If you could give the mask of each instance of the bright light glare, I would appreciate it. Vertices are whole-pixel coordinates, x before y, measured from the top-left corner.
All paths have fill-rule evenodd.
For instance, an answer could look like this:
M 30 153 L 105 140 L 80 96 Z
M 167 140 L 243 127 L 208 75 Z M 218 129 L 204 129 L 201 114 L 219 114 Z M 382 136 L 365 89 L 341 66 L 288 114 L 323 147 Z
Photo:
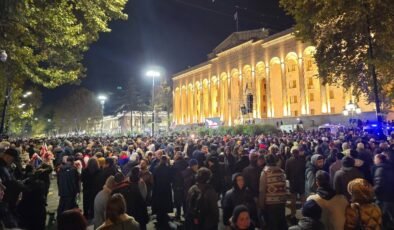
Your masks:
M 160 77 L 161 75 L 159 71 L 151 70 L 150 70 L 146 72 L 146 76 L 151 77 Z
M 349 111 L 348 110 L 344 110 L 343 113 L 344 116 L 348 116 L 349 115 Z
M 99 95 L 98 98 L 100 101 L 106 101 L 107 99 L 108 98 L 104 95 Z
M 356 108 L 355 112 L 357 113 L 355 114 L 361 114 L 361 109 L 360 108 Z

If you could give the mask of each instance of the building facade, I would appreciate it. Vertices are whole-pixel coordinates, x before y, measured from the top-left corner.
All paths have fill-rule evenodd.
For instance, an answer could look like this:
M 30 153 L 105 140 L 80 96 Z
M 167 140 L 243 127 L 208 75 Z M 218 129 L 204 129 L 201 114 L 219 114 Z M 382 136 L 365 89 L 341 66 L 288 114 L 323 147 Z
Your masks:
M 315 117 L 331 115 L 341 115 L 345 105 L 351 102 L 357 103 L 363 113 L 374 112 L 374 104 L 367 104 L 363 98 L 359 99 L 353 97 L 349 89 L 345 89 L 339 86 L 323 84 L 318 77 L 318 70 L 313 58 L 314 47 L 296 40 L 292 28 L 274 35 L 269 35 L 267 29 L 254 30 L 234 33 L 226 39 L 208 55 L 208 61 L 173 75 L 173 122 L 178 125 L 184 125 L 202 123 L 208 118 L 219 117 L 223 124 L 228 125 L 241 124 L 251 120 L 255 122 L 282 119 L 299 119 L 305 117 Z

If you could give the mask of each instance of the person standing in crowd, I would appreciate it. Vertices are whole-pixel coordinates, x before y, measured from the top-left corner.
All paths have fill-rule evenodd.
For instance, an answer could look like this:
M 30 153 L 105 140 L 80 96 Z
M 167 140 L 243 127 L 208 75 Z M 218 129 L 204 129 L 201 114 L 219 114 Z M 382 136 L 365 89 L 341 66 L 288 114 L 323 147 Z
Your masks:
M 315 180 L 315 175 L 317 171 L 323 168 L 324 164 L 324 159 L 322 155 L 318 154 L 313 154 L 315 155 L 312 155 L 310 162 L 307 162 L 305 174 L 305 191 L 307 196 L 316 193 L 317 186 Z
M 242 204 L 248 207 L 249 212 L 249 216 L 250 216 L 256 224 L 258 220 L 257 215 L 256 204 L 254 200 L 252 192 L 248 188 L 245 183 L 244 177 L 241 173 L 236 173 L 233 177 L 233 188 L 226 192 L 223 201 L 223 222 L 226 227 L 231 224 L 230 218 L 233 212 L 235 207 Z
M 134 218 L 134 217 L 128 215 L 126 212 L 127 209 L 125 200 L 121 194 L 116 194 L 112 195 L 107 204 L 106 211 L 106 219 L 104 223 L 96 229 L 99 230 L 125 230 L 123 229 L 132 230 L 139 230 L 140 228 L 139 224 Z
M 76 202 L 77 195 L 80 191 L 80 182 L 79 184 L 80 179 L 79 174 L 77 170 L 74 166 L 74 161 L 73 157 L 69 156 L 65 164 L 60 167 L 57 180 L 58 186 L 58 192 L 60 197 L 59 204 L 57 212 L 59 217 L 64 211 L 72 209 L 79 207 Z
M 194 185 L 196 181 L 195 177 L 197 173 L 198 168 L 198 164 L 197 160 L 193 159 L 192 158 L 189 162 L 189 167 L 187 168 L 181 173 L 183 181 L 184 184 L 182 185 L 184 186 L 183 191 L 184 191 L 183 198 L 184 216 L 186 216 L 187 210 L 186 201 L 189 189 Z
M 372 185 L 365 179 L 358 178 L 349 182 L 348 187 L 348 192 L 351 196 L 351 203 L 346 209 L 346 213 L 345 230 L 349 229 L 365 229 L 380 230 L 382 223 L 382 214 L 380 209 L 373 201 L 374 197 L 374 193 Z
M 296 216 L 295 218 L 296 210 L 296 201 L 298 197 L 303 205 L 305 201 L 305 188 L 304 184 L 305 178 L 305 167 L 306 165 L 305 156 L 301 155 L 299 150 L 294 147 L 291 151 L 292 156 L 286 161 L 285 168 L 286 177 L 289 181 L 290 190 L 291 196 L 291 214 L 290 218 L 292 222 L 296 222 Z
M 208 230 L 218 230 L 219 212 L 217 203 L 218 199 L 218 196 L 215 190 L 209 183 L 209 181 L 212 175 L 211 171 L 208 168 L 202 167 L 197 172 L 196 181 L 198 182 L 189 189 L 186 204 L 187 202 L 187 209 L 186 226 L 190 227 L 190 229 L 195 230 L 201 229 Z
M 359 178 L 363 178 L 362 174 L 359 170 L 354 167 L 355 162 L 354 159 L 348 156 L 345 156 L 342 160 L 342 167 L 340 170 L 335 173 L 334 180 L 334 188 L 337 194 L 341 194 L 346 196 L 349 201 L 351 197 L 351 196 L 348 192 L 348 183 L 354 179 Z
M 313 200 L 309 200 L 303 205 L 302 209 L 302 213 L 303 217 L 298 221 L 298 225 L 289 227 L 289 230 L 323 230 L 326 228 L 325 227 L 320 221 L 322 210 L 318 204 Z M 339 229 L 343 229 L 343 226 L 342 228 Z
M 333 182 L 335 175 L 335 173 L 341 169 L 342 165 L 341 159 L 343 158 L 342 152 L 341 154 L 338 150 L 338 149 L 335 148 L 331 150 L 331 157 L 332 157 L 334 162 L 330 165 L 329 166 L 329 172 L 328 170 L 330 177 L 330 182 L 331 186 L 333 186 Z
M 259 155 L 255 152 L 251 152 L 249 156 L 250 163 L 249 164 L 242 172 L 243 177 L 244 176 L 246 187 L 248 187 L 250 190 L 254 198 L 257 200 L 257 199 L 259 192 L 259 179 L 261 171 L 261 170 L 257 164 Z
M 243 205 L 239 205 L 235 207 L 233 213 L 232 212 L 231 222 L 230 226 L 225 229 L 234 230 L 253 230 L 255 229 L 253 225 L 250 217 L 250 213 L 247 207 Z
M 9 209 L 8 204 L 3 201 L 4 195 L 7 188 L 4 185 L 0 178 L 0 226 L 6 228 L 12 229 L 18 227 L 18 223 L 17 219 Z
M 83 188 L 83 212 L 86 219 L 89 220 L 93 218 L 94 210 L 94 200 L 96 196 L 100 189 L 100 188 L 98 184 L 99 179 L 100 171 L 97 159 L 95 158 L 90 158 L 88 161 L 87 167 L 82 170 L 81 179 L 82 184 Z
M 105 158 L 105 162 L 104 166 L 99 175 L 99 180 L 97 185 L 99 188 L 103 186 L 104 186 L 105 182 L 108 177 L 112 175 L 113 176 L 118 172 L 114 159 L 110 157 L 106 157 L 108 158 Z
M 173 204 L 171 186 L 173 182 L 173 173 L 172 169 L 168 166 L 168 157 L 165 155 L 163 155 L 159 164 L 153 173 L 154 179 L 154 183 L 152 197 L 152 213 L 157 214 L 157 228 L 164 229 L 169 229 L 169 218 L 168 213 L 173 212 Z
M 306 200 L 314 200 L 320 207 L 322 212 L 321 217 L 321 221 L 324 225 L 326 230 L 336 230 L 343 229 L 345 222 L 345 210 L 349 203 L 344 195 L 337 195 L 330 185 L 330 178 L 328 173 L 322 170 L 318 170 L 316 174 L 317 191 L 316 194 L 309 196 Z
M 102 189 L 96 196 L 94 202 L 94 220 L 93 218 L 94 229 L 97 229 L 105 220 L 105 212 L 107 204 L 108 201 L 111 196 L 112 190 L 115 188 L 116 184 L 114 177 L 115 176 L 112 176 L 108 177 L 105 184 Z
M 219 163 L 218 158 L 214 156 L 212 156 L 208 158 L 207 162 L 207 166 L 210 170 L 212 174 L 210 181 L 210 183 L 214 188 L 218 195 L 219 197 L 221 193 L 222 195 L 222 190 L 224 185 L 223 176 Z
M 285 173 L 281 168 L 277 166 L 277 162 L 276 157 L 272 154 L 268 154 L 266 157 L 266 165 L 262 172 L 260 177 L 259 200 L 259 207 L 265 215 L 266 224 L 269 229 L 273 229 L 282 230 L 287 229 L 286 219 L 285 214 L 285 207 L 287 194 L 286 187 L 286 177 Z
M 76 230 L 86 230 L 87 228 L 87 222 L 83 215 L 82 214 L 78 209 L 72 209 L 64 212 L 59 216 L 58 217 L 58 230 L 71 230 L 69 229 Z
M 151 203 L 152 195 L 152 190 L 154 183 L 153 176 L 151 172 L 149 171 L 148 166 L 148 160 L 144 159 L 141 159 L 140 164 L 140 176 L 143 180 L 145 182 L 147 189 L 147 193 L 146 200 L 148 207 Z
M 175 218 L 180 221 L 181 213 L 181 207 L 183 206 L 184 194 L 184 183 L 182 175 L 182 171 L 183 171 L 188 167 L 188 163 L 187 162 L 183 157 L 181 152 L 176 152 L 174 158 L 173 171 L 174 169 L 173 193 L 174 201 L 174 205 L 176 209 L 176 213 Z
M 376 195 L 377 203 L 381 209 L 383 216 L 382 215 L 383 225 L 384 229 L 394 229 L 394 168 L 392 164 L 388 161 L 385 155 L 381 154 L 376 154 L 374 158 L 375 167 L 374 174 L 374 185 L 373 187 Z

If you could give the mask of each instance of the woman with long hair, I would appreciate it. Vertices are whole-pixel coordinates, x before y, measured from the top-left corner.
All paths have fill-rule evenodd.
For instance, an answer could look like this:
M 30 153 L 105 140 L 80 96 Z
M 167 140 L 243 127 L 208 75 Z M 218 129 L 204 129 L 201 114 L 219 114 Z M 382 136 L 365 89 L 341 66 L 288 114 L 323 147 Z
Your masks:
M 81 178 L 83 189 L 83 211 L 84 215 L 88 220 L 93 218 L 94 212 L 94 201 L 95 197 L 97 194 L 101 189 L 98 185 L 98 178 L 100 174 L 100 170 L 98 162 L 96 158 L 90 158 L 88 161 L 87 167 L 82 170 Z
M 117 193 L 113 195 L 112 196 L 107 203 L 106 214 L 106 218 L 105 222 L 96 230 L 119 230 L 123 229 L 134 230 L 139 230 L 140 228 L 139 223 L 132 217 L 126 214 L 126 203 L 124 198 L 121 194 Z

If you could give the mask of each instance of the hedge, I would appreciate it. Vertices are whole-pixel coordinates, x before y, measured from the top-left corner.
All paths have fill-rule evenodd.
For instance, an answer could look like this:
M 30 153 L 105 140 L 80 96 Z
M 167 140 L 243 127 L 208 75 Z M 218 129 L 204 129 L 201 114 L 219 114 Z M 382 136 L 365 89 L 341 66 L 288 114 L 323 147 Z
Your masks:
M 219 135 L 221 136 L 229 134 L 230 135 L 245 135 L 254 136 L 263 134 L 267 135 L 268 134 L 276 134 L 280 132 L 280 130 L 275 127 L 276 126 L 265 124 L 256 124 L 252 125 L 238 125 L 230 127 L 231 126 L 222 126 L 216 129 L 209 128 L 205 127 L 200 127 L 196 129 L 196 133 L 200 136 L 214 136 Z

